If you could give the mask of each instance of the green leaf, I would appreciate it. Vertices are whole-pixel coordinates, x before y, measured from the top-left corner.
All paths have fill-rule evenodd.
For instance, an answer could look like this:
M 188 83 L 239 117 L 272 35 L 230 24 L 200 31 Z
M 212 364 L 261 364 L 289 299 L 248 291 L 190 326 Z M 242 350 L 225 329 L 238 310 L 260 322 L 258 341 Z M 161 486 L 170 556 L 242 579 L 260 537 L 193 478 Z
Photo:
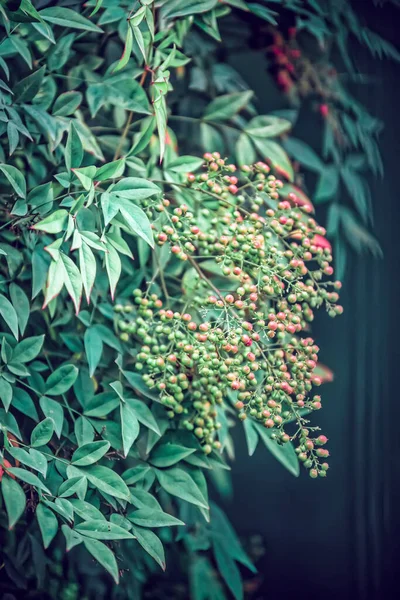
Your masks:
M 12 282 L 9 289 L 11 301 L 14 307 L 17 314 L 19 328 L 21 335 L 23 335 L 29 319 L 30 313 L 30 306 L 28 298 L 23 290 L 18 285 Z
M 12 529 L 24 512 L 26 503 L 26 496 L 21 486 L 15 480 L 10 477 L 3 475 L 1 483 L 1 489 L 8 518 L 9 530 Z
M 314 197 L 314 201 L 317 203 L 321 203 L 331 199 L 335 197 L 337 193 L 339 185 L 339 171 L 335 165 L 326 165 L 320 175 Z
M 121 261 L 118 253 L 115 249 L 109 242 L 106 243 L 107 251 L 105 255 L 105 259 L 106 269 L 110 285 L 110 291 L 112 299 L 114 298 L 116 287 L 120 277 L 122 268 Z
M 76 366 L 72 365 L 63 365 L 55 370 L 49 377 L 46 382 L 46 395 L 59 395 L 63 394 L 69 390 L 75 382 L 77 378 L 79 371 Z
M 50 440 L 54 432 L 54 420 L 48 417 L 40 422 L 33 430 L 31 434 L 31 447 L 39 447 L 47 444 Z
M 127 403 L 121 403 L 120 408 L 121 424 L 122 434 L 123 448 L 123 452 L 125 457 L 127 456 L 132 445 L 136 439 L 139 434 L 139 423 L 137 418 L 134 412 L 131 408 Z
M 45 456 L 41 452 L 31 448 L 28 453 L 25 449 L 9 446 L 8 452 L 17 460 L 23 464 L 37 471 L 43 475 L 43 477 L 46 477 L 47 469 L 47 461 Z
M 131 26 L 128 26 L 124 49 L 123 53 L 117 65 L 114 70 L 114 73 L 124 68 L 127 64 L 130 58 L 133 46 L 133 34 Z
M 40 489 L 46 493 L 51 494 L 50 490 L 44 485 L 36 475 L 25 469 L 17 467 L 9 467 L 8 471 L 26 483 Z
M 4 175 L 12 187 L 17 195 L 22 198 L 26 198 L 26 182 L 24 177 L 20 171 L 16 168 L 10 165 L 0 164 L 0 170 Z
M 95 327 L 91 327 L 86 330 L 84 337 L 84 345 L 89 367 L 89 373 L 90 377 L 92 377 L 100 361 L 103 351 L 103 342 L 101 336 Z
M 266 430 L 261 424 L 255 423 L 259 435 L 267 448 L 276 459 L 291 473 L 298 478 L 300 472 L 299 463 L 297 456 L 294 450 L 293 445 L 289 442 L 280 446 L 275 441 L 270 438 L 271 432 Z
M 211 531 L 212 537 L 220 541 L 233 559 L 243 564 L 254 573 L 257 573 L 256 569 L 247 555 L 244 551 L 242 546 L 235 531 L 224 513 L 215 503 L 211 503 L 211 509 L 210 513 L 211 521 Z
M 77 417 L 79 418 L 75 421 L 74 430 L 77 440 L 79 446 L 81 446 L 92 441 L 94 437 L 94 431 L 93 427 L 88 419 L 83 417 Z
M 82 475 L 86 476 L 90 483 L 103 492 L 113 497 L 129 501 L 130 497 L 130 493 L 128 488 L 120 476 L 115 472 L 109 468 L 96 465 L 78 469 L 74 466 L 73 476 L 78 476 Z
M 88 466 L 93 464 L 99 461 L 106 453 L 110 447 L 110 443 L 106 441 L 98 441 L 94 442 L 91 442 L 81 445 L 73 454 L 71 458 L 71 463 L 79 467 Z
M 56 434 L 58 438 L 60 438 L 64 421 L 64 415 L 63 408 L 60 403 L 52 399 L 45 396 L 42 396 L 39 401 L 40 406 L 45 416 L 53 420 L 54 424 L 54 429 Z
M 120 159 L 115 161 L 108 163 L 97 169 L 95 177 L 96 181 L 104 181 L 110 179 L 117 178 L 121 177 L 124 171 L 125 167 L 125 159 Z
M 87 492 L 88 482 L 86 478 L 82 476 L 83 477 L 74 477 L 67 480 L 63 482 L 60 486 L 58 490 L 58 497 L 63 498 L 70 497 L 75 494 L 77 495 L 79 499 L 83 500 Z
M 67 255 L 60 251 L 60 257 L 62 261 L 64 268 L 65 272 L 64 277 L 64 283 L 71 298 L 73 302 L 75 309 L 75 313 L 78 315 L 82 298 L 82 293 L 83 285 L 81 276 L 80 272 L 78 268 L 75 264 Z
M 142 394 L 146 397 L 159 402 L 160 400 L 160 393 L 156 390 L 152 390 L 147 386 L 143 380 L 142 376 L 140 374 L 129 371 L 121 371 L 130 384 L 134 389 Z
M 322 173 L 325 168 L 324 164 L 319 157 L 310 146 L 301 140 L 291 137 L 284 140 L 283 144 L 286 150 L 292 158 L 307 168 L 318 173 Z
M 74 123 L 71 121 L 67 140 L 65 148 L 65 163 L 68 171 L 72 170 L 71 169 L 80 167 L 83 157 L 83 148 L 81 140 Z
M 34 420 L 37 421 L 39 420 L 38 414 L 36 410 L 34 402 L 26 391 L 20 388 L 14 386 L 13 391 L 13 407 Z
M 64 524 L 60 527 L 63 533 L 66 540 L 66 552 L 68 552 L 75 546 L 80 544 L 83 540 L 82 536 L 81 536 L 72 530 L 68 525 Z
M 165 559 L 165 555 L 162 543 L 158 537 L 155 533 L 148 529 L 137 526 L 133 526 L 132 531 L 138 542 L 147 553 L 160 565 L 164 571 L 166 567 Z
M 191 172 L 196 170 L 201 167 L 204 162 L 202 158 L 191 156 L 182 156 L 170 162 L 166 168 L 166 170 L 170 171 L 185 173 Z
M 10 383 L 7 381 L 2 377 L 0 377 L 0 398 L 6 411 L 7 412 L 10 406 L 12 399 L 13 393 L 13 389 Z
M 39 11 L 40 16 L 46 21 L 67 29 L 71 28 L 81 30 L 101 33 L 102 29 L 97 26 L 85 17 L 72 9 L 61 7 L 49 7 Z
M 208 509 L 208 504 L 199 488 L 187 471 L 177 467 L 173 467 L 165 470 L 155 470 L 157 478 L 162 488 L 170 494 L 191 503 L 206 509 Z
M 18 319 L 17 314 L 14 308 L 7 298 L 4 295 L 0 294 L 0 314 L 12 332 L 15 338 L 18 340 Z
M 274 11 L 260 4 L 256 3 L 248 3 L 247 5 L 251 12 L 253 12 L 257 16 L 265 20 L 273 25 L 277 25 L 277 20 L 274 18 L 279 14 Z
M 65 230 L 67 226 L 69 213 L 64 209 L 59 209 L 52 213 L 44 219 L 33 225 L 32 229 L 43 231 L 47 233 L 56 234 L 61 232 Z
M 125 529 L 113 523 L 98 519 L 99 520 L 93 520 L 85 521 L 75 526 L 75 531 L 82 535 L 83 535 L 92 539 L 101 540 L 133 539 L 133 535 Z
M 257 447 L 258 443 L 258 436 L 257 431 L 254 426 L 252 421 L 250 419 L 246 419 L 243 423 L 244 429 L 248 450 L 249 456 L 253 455 Z
M 63 117 L 71 115 L 76 111 L 82 102 L 83 97 L 81 92 L 74 91 L 72 90 L 59 95 L 56 100 L 53 106 L 52 113 L 55 116 L 61 116 Z
M 160 162 L 161 164 L 165 151 L 166 136 L 167 126 L 167 112 L 165 98 L 160 94 L 153 102 L 153 106 L 155 113 L 157 128 L 159 137 L 160 149 Z
M 138 420 L 139 421 L 158 435 L 161 436 L 161 433 L 158 425 L 151 411 L 147 405 L 141 400 L 129 398 L 125 398 L 126 402 L 133 410 Z
M 15 101 L 22 103 L 29 102 L 37 95 L 39 91 L 45 74 L 46 68 L 47 67 L 43 66 L 41 68 L 22 79 L 17 82 L 13 89 Z
M 38 355 L 42 348 L 44 340 L 44 334 L 42 335 L 36 336 L 24 339 L 16 345 L 13 351 L 13 360 L 16 360 L 21 363 L 25 363 L 31 361 Z
M 83 241 L 81 246 L 79 249 L 79 260 L 80 270 L 82 281 L 83 286 L 88 304 L 90 303 L 90 296 L 92 291 L 96 276 L 96 260 L 94 255 L 91 249 L 87 243 Z
M 252 136 L 252 141 L 261 155 L 264 161 L 269 162 L 278 173 L 284 175 L 289 181 L 293 181 L 294 177 L 293 167 L 284 149 L 279 144 L 272 140 L 260 138 Z
M 208 105 L 204 114 L 204 119 L 210 121 L 214 121 L 227 120 L 231 118 L 245 107 L 248 105 L 254 93 L 252 90 L 248 90 L 241 92 L 236 92 L 220 96 L 216 98 Z
M 176 0 L 173 2 L 169 2 L 165 3 L 162 9 L 162 16 L 166 19 L 170 19 L 202 13 L 210 11 L 217 6 L 218 0 Z
M 90 191 L 93 185 L 93 181 L 96 174 L 96 167 L 92 166 L 77 168 L 72 168 L 73 173 L 79 180 L 82 185 L 86 191 Z
M 140 201 L 162 193 L 162 191 L 160 187 L 151 181 L 142 178 L 132 177 L 127 177 L 116 183 L 112 188 L 112 194 L 124 199 Z
M 243 600 L 243 584 L 240 572 L 235 562 L 227 551 L 223 544 L 220 543 L 219 539 L 213 538 L 213 546 L 214 554 L 218 569 L 226 584 L 236 600 Z
M 39 503 L 36 509 L 36 516 L 42 536 L 44 548 L 48 548 L 51 542 L 55 536 L 58 530 L 58 519 L 50 509 L 42 503 Z
M 150 456 L 149 462 L 156 467 L 166 468 L 173 465 L 195 452 L 195 448 L 187 448 L 178 444 L 170 443 L 159 443 L 153 450 Z
M 114 580 L 117 585 L 119 582 L 119 572 L 117 563 L 115 557 L 114 553 L 103 543 L 97 540 L 85 538 L 83 538 L 84 545 L 89 553 L 110 573 Z
M 64 283 L 65 270 L 60 256 L 57 261 L 52 260 L 48 272 L 46 288 L 45 295 L 45 300 L 42 308 L 44 309 L 61 291 L 63 287 Z
M 178 519 L 160 510 L 155 510 L 151 508 L 143 508 L 129 513 L 129 520 L 136 525 L 149 528 L 165 527 L 181 525 L 185 524 Z
M 254 117 L 246 126 L 245 130 L 249 135 L 257 137 L 275 137 L 287 132 L 291 129 L 292 125 L 290 121 L 271 115 L 259 115 L 261 116 Z
M 146 214 L 142 209 L 131 202 L 126 200 L 120 199 L 119 202 L 119 210 L 126 224 L 131 231 L 135 233 L 145 241 L 154 249 L 154 240 L 150 222 Z
M 73 507 L 74 512 L 84 521 L 89 520 L 93 520 L 104 519 L 103 514 L 94 506 L 90 503 L 80 499 L 71 498 L 70 501 Z
M 256 160 L 256 153 L 254 148 L 249 137 L 246 133 L 241 133 L 237 141 L 236 146 L 236 155 L 239 166 L 253 164 Z
M 119 404 L 119 400 L 114 393 L 107 392 L 103 392 L 92 397 L 88 402 L 85 407 L 84 415 L 91 417 L 104 417 L 114 410 Z

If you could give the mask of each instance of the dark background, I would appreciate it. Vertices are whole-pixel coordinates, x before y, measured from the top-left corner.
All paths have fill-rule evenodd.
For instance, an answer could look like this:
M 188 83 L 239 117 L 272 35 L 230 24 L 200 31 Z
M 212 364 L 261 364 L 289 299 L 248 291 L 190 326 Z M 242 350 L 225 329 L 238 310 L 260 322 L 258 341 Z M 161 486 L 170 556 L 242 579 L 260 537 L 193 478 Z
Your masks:
M 327 479 L 312 481 L 304 471 L 299 479 L 293 478 L 260 446 L 252 458 L 248 458 L 244 439 L 238 436 L 237 459 L 233 470 L 234 502 L 224 507 L 236 528 L 244 538 L 258 532 L 263 536 L 266 552 L 257 565 L 264 582 L 258 597 L 274 600 L 292 596 L 309 598 L 372 600 L 398 598 L 396 574 L 399 548 L 400 464 L 399 406 L 398 383 L 400 379 L 399 351 L 400 331 L 398 315 L 400 263 L 400 188 L 399 184 L 400 126 L 398 115 L 400 104 L 400 65 L 388 60 L 373 59 L 367 51 L 355 43 L 352 57 L 359 72 L 374 76 L 375 84 L 355 87 L 351 91 L 386 125 L 380 141 L 386 175 L 381 180 L 371 179 L 374 215 L 374 232 L 383 248 L 384 258 L 380 260 L 367 255 L 351 255 L 345 279 L 342 297 L 345 314 L 334 321 L 322 315 L 313 326 L 314 337 L 321 348 L 320 359 L 335 372 L 335 381 L 323 387 L 323 410 L 318 413 L 318 423 L 330 440 L 331 466 Z M 370 0 L 360 0 L 357 7 L 371 27 L 399 47 L 400 10 L 388 5 L 376 8 Z M 260 54 L 245 51 L 236 53 L 229 58 L 261 99 L 274 88 L 268 81 Z M 269 95 L 263 102 L 265 112 L 282 105 Z M 303 131 L 304 139 L 311 140 L 310 132 Z M 321 133 L 316 130 L 314 135 L 316 144 Z

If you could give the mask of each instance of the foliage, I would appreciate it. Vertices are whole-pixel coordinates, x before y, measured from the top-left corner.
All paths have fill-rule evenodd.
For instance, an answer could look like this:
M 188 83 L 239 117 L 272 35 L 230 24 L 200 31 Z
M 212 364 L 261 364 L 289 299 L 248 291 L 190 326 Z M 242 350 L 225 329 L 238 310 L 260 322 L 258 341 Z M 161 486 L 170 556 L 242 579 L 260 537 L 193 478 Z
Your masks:
M 228 589 L 238 599 L 244 595 L 239 565 L 255 570 L 223 513 L 208 500 L 208 482 L 224 482 L 235 450 L 231 429 L 242 421 L 250 455 L 261 441 L 294 476 L 301 461 L 313 478 L 327 475 L 325 438 L 305 417 L 322 406 L 312 387 L 322 382 L 317 365 L 318 348 L 308 332 L 316 308 L 325 307 L 331 317 L 341 313 L 326 232 L 313 218 L 313 205 L 300 186 L 290 155 L 312 170 L 322 173 L 322 159 L 289 134 L 293 125 L 289 115 L 257 115 L 253 94 L 232 67 L 213 61 L 223 19 L 263 19 L 275 25 L 276 14 L 267 5 L 234 0 L 171 0 L 131 2 L 112 0 L 50 4 L 23 2 L 0 2 L 4 37 L 0 45 L 1 89 L 0 125 L 1 219 L 0 232 L 1 398 L 1 562 L 9 587 L 46 589 L 57 598 L 56 579 L 64 563 L 74 584 L 84 576 L 84 593 L 120 597 L 139 592 L 150 574 L 166 564 L 165 550 L 183 549 L 194 598 L 225 598 Z M 297 12 L 300 4 L 293 0 L 286 7 Z M 112 576 L 98 577 L 99 565 Z

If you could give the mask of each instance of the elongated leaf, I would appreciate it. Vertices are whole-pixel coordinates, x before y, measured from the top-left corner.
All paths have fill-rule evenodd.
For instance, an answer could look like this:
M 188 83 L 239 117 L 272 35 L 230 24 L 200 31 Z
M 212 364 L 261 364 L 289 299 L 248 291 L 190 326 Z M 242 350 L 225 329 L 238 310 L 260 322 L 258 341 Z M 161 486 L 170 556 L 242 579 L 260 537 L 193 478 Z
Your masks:
M 129 514 L 129 520 L 136 525 L 144 527 L 153 528 L 171 526 L 184 525 L 184 523 L 178 519 L 160 510 L 156 510 L 152 508 L 144 508 L 134 511 Z
M 48 272 L 46 287 L 44 303 L 42 309 L 46 308 L 51 301 L 60 293 L 62 289 L 64 284 L 65 270 L 63 263 L 59 256 L 57 261 L 52 260 Z
M 15 347 L 13 351 L 13 359 L 21 363 L 25 363 L 30 361 L 34 359 L 38 355 L 42 348 L 44 340 L 44 334 L 38 336 L 27 338 L 18 343 Z
M 43 475 L 43 477 L 46 477 L 47 469 L 47 461 L 45 456 L 39 451 L 31 448 L 29 452 L 22 448 L 14 447 L 10 447 L 8 451 L 16 460 L 25 465 L 37 471 Z
M 40 17 L 49 22 L 67 29 L 72 28 L 80 30 L 100 33 L 103 31 L 88 19 L 72 9 L 61 7 L 50 7 L 39 11 Z
M 156 470 L 156 476 L 162 488 L 170 494 L 178 497 L 188 502 L 199 506 L 208 510 L 208 504 L 201 491 L 188 472 L 180 468 L 173 467 L 165 470 Z
M 128 488 L 120 476 L 115 472 L 109 468 L 96 465 L 94 466 L 84 467 L 80 468 L 72 467 L 73 471 L 71 472 L 72 476 L 86 476 L 90 483 L 100 490 L 113 497 L 128 500 L 130 499 L 130 493 Z
M 0 377 L 0 398 L 6 411 L 8 411 L 9 408 L 12 400 L 13 394 L 13 389 L 10 383 L 2 377 Z
M 88 552 L 110 573 L 114 580 L 118 584 L 119 582 L 119 572 L 117 564 L 114 553 L 103 543 L 97 540 L 91 539 L 84 537 L 83 540 L 85 546 Z
M 116 287 L 120 277 L 122 268 L 120 259 L 118 253 L 113 246 L 109 243 L 107 243 L 107 251 L 105 257 L 106 268 L 109 281 L 110 285 L 110 289 L 112 300 L 114 298 Z
M 250 101 L 253 95 L 253 91 L 249 90 L 241 92 L 236 92 L 220 96 L 215 99 L 207 106 L 204 116 L 205 119 L 211 121 L 217 121 L 230 119 L 247 105 Z
M 14 190 L 17 195 L 22 198 L 26 198 L 26 184 L 25 179 L 21 172 L 16 168 L 10 165 L 0 164 L 0 170 L 4 175 Z
M 258 433 L 265 445 L 274 457 L 291 473 L 298 478 L 300 472 L 298 459 L 292 444 L 289 442 L 281 446 L 276 443 L 275 441 L 270 438 L 270 431 L 267 431 L 262 425 L 255 423 Z
M 161 443 L 154 448 L 149 459 L 154 466 L 163 468 L 171 466 L 177 463 L 196 451 L 192 448 L 187 448 L 178 444 L 168 443 L 163 444 Z
M 95 326 L 86 330 L 84 337 L 84 345 L 89 367 L 89 375 L 92 377 L 100 361 L 102 355 L 103 349 L 103 343 L 102 338 Z
M 132 531 L 138 542 L 143 548 L 161 567 L 165 571 L 166 566 L 164 549 L 162 543 L 158 537 L 155 533 L 148 529 L 144 528 L 135 525 L 132 527 Z
M 29 300 L 24 291 L 15 283 L 11 283 L 9 289 L 11 301 L 14 307 L 17 314 L 19 329 L 22 336 L 25 331 L 29 319 L 30 313 L 30 307 Z
M 91 520 L 83 522 L 75 526 L 75 531 L 82 535 L 93 539 L 100 540 L 132 539 L 133 535 L 121 527 L 113 523 L 108 522 L 102 519 L 97 520 Z
M 129 229 L 143 239 L 154 249 L 154 244 L 153 235 L 150 222 L 144 211 L 133 203 L 126 200 L 120 199 L 119 202 L 119 209 L 124 220 Z
M 88 304 L 90 303 L 90 296 L 92 291 L 96 276 L 96 260 L 94 255 L 91 249 L 87 243 L 83 241 L 81 246 L 79 249 L 79 259 L 80 271 L 82 279 L 83 286 Z
M 70 389 L 75 382 L 79 372 L 76 366 L 72 365 L 64 365 L 55 370 L 49 377 L 46 382 L 46 395 L 59 395 L 64 393 Z
M 284 142 L 284 146 L 286 150 L 292 158 L 311 170 L 315 171 L 318 173 L 322 173 L 325 167 L 325 165 L 311 147 L 301 140 L 289 136 Z
M 39 401 L 42 410 L 46 417 L 51 418 L 54 423 L 54 429 L 56 434 L 58 438 L 60 438 L 64 420 L 64 415 L 63 408 L 60 403 L 46 396 L 42 396 Z
M 124 68 L 127 64 L 130 58 L 133 46 L 133 34 L 131 26 L 128 26 L 127 32 L 124 49 L 123 53 L 117 65 L 114 70 L 114 73 Z
M 95 463 L 103 457 L 110 448 L 110 443 L 106 441 L 97 441 L 95 442 L 91 442 L 81 445 L 74 453 L 71 458 L 71 463 L 77 466 L 88 466 Z
M 246 419 L 243 423 L 246 439 L 248 450 L 249 456 L 252 456 L 254 453 L 258 444 L 258 436 L 257 431 L 253 423 L 250 419 Z
M 60 256 L 63 263 L 64 268 L 65 272 L 64 279 L 64 283 L 71 298 L 75 307 L 76 314 L 80 313 L 79 312 L 80 306 L 82 298 L 82 290 L 83 286 L 80 272 L 78 268 L 75 264 L 67 255 L 60 251 Z
M 18 319 L 17 314 L 13 306 L 10 302 L 4 295 L 0 294 L 0 314 L 12 332 L 15 338 L 18 340 Z
M 15 96 L 15 100 L 21 103 L 28 102 L 32 100 L 38 93 L 45 74 L 46 67 L 42 66 L 41 68 L 22 79 L 14 86 L 13 91 Z
M 47 217 L 41 221 L 33 225 L 32 229 L 43 231 L 47 233 L 56 234 L 61 232 L 65 230 L 67 226 L 68 222 L 68 213 L 65 209 L 61 209 L 54 212 Z
M 52 493 L 48 489 L 40 480 L 36 475 L 25 469 L 17 467 L 11 467 L 7 469 L 9 472 L 26 483 L 44 491 L 49 494 Z
M 11 530 L 20 518 L 25 510 L 26 500 L 25 494 L 21 486 L 15 480 L 10 477 L 3 475 L 1 483 L 1 489 L 5 506 L 7 512 L 9 528 Z
M 120 408 L 121 421 L 122 435 L 124 456 L 126 457 L 132 445 L 136 439 L 139 434 L 139 423 L 134 411 L 132 409 L 127 403 L 121 403 Z
M 58 522 L 57 518 L 54 514 L 51 509 L 46 506 L 42 503 L 39 503 L 36 509 L 36 516 L 38 521 L 42 536 L 44 548 L 48 548 L 51 542 L 55 536 L 58 530 Z
M 81 164 L 83 157 L 83 146 L 81 140 L 74 123 L 71 121 L 66 145 L 65 150 L 65 163 L 69 172 L 73 168 L 78 168 Z
M 39 423 L 33 430 L 31 434 L 31 446 L 35 448 L 45 445 L 49 442 L 53 434 L 54 430 L 54 421 L 48 417 Z
M 161 436 L 161 433 L 158 425 L 151 411 L 144 401 L 130 398 L 125 398 L 127 404 L 131 407 L 135 414 L 138 420 L 146 426 L 157 434 Z

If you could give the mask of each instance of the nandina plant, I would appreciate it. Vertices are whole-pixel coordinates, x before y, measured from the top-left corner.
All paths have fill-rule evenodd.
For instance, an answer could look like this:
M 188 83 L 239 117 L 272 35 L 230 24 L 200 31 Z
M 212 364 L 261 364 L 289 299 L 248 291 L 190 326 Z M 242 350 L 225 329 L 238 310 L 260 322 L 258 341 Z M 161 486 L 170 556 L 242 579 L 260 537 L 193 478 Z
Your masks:
M 0 45 L 1 91 L 1 198 L 0 257 L 1 370 L 0 385 L 1 570 L 7 589 L 46 588 L 53 597 L 60 597 L 57 580 L 62 568 L 76 598 L 78 580 L 84 593 L 124 597 L 139 592 L 150 572 L 166 566 L 166 551 L 172 548 L 186 558 L 194 598 L 223 598 L 228 588 L 237 599 L 244 595 L 238 563 L 255 570 L 223 512 L 208 497 L 208 482 L 229 471 L 234 445 L 233 429 L 243 428 L 251 455 L 260 440 L 294 476 L 302 463 L 312 479 L 328 475 L 326 438 L 308 415 L 321 408 L 319 350 L 309 330 L 316 309 L 326 310 L 332 318 L 341 313 L 329 241 L 315 219 L 313 204 L 297 184 L 291 161 L 280 143 L 280 136 L 289 134 L 291 122 L 275 115 L 256 115 L 251 90 L 234 90 L 223 76 L 212 100 L 195 107 L 196 116 L 175 114 L 182 77 L 199 77 L 196 52 L 200 40 L 219 39 L 218 21 L 234 8 L 257 14 L 256 5 L 236 0 L 231 2 L 171 0 L 129 3 L 122 0 L 89 2 L 83 7 L 47 7 L 25 0 L 2 3 L 1 15 L 5 38 Z M 167 127 L 175 115 L 200 121 L 201 143 Z M 234 130 L 238 151 L 228 142 Z M 227 130 L 224 151 L 218 149 Z

